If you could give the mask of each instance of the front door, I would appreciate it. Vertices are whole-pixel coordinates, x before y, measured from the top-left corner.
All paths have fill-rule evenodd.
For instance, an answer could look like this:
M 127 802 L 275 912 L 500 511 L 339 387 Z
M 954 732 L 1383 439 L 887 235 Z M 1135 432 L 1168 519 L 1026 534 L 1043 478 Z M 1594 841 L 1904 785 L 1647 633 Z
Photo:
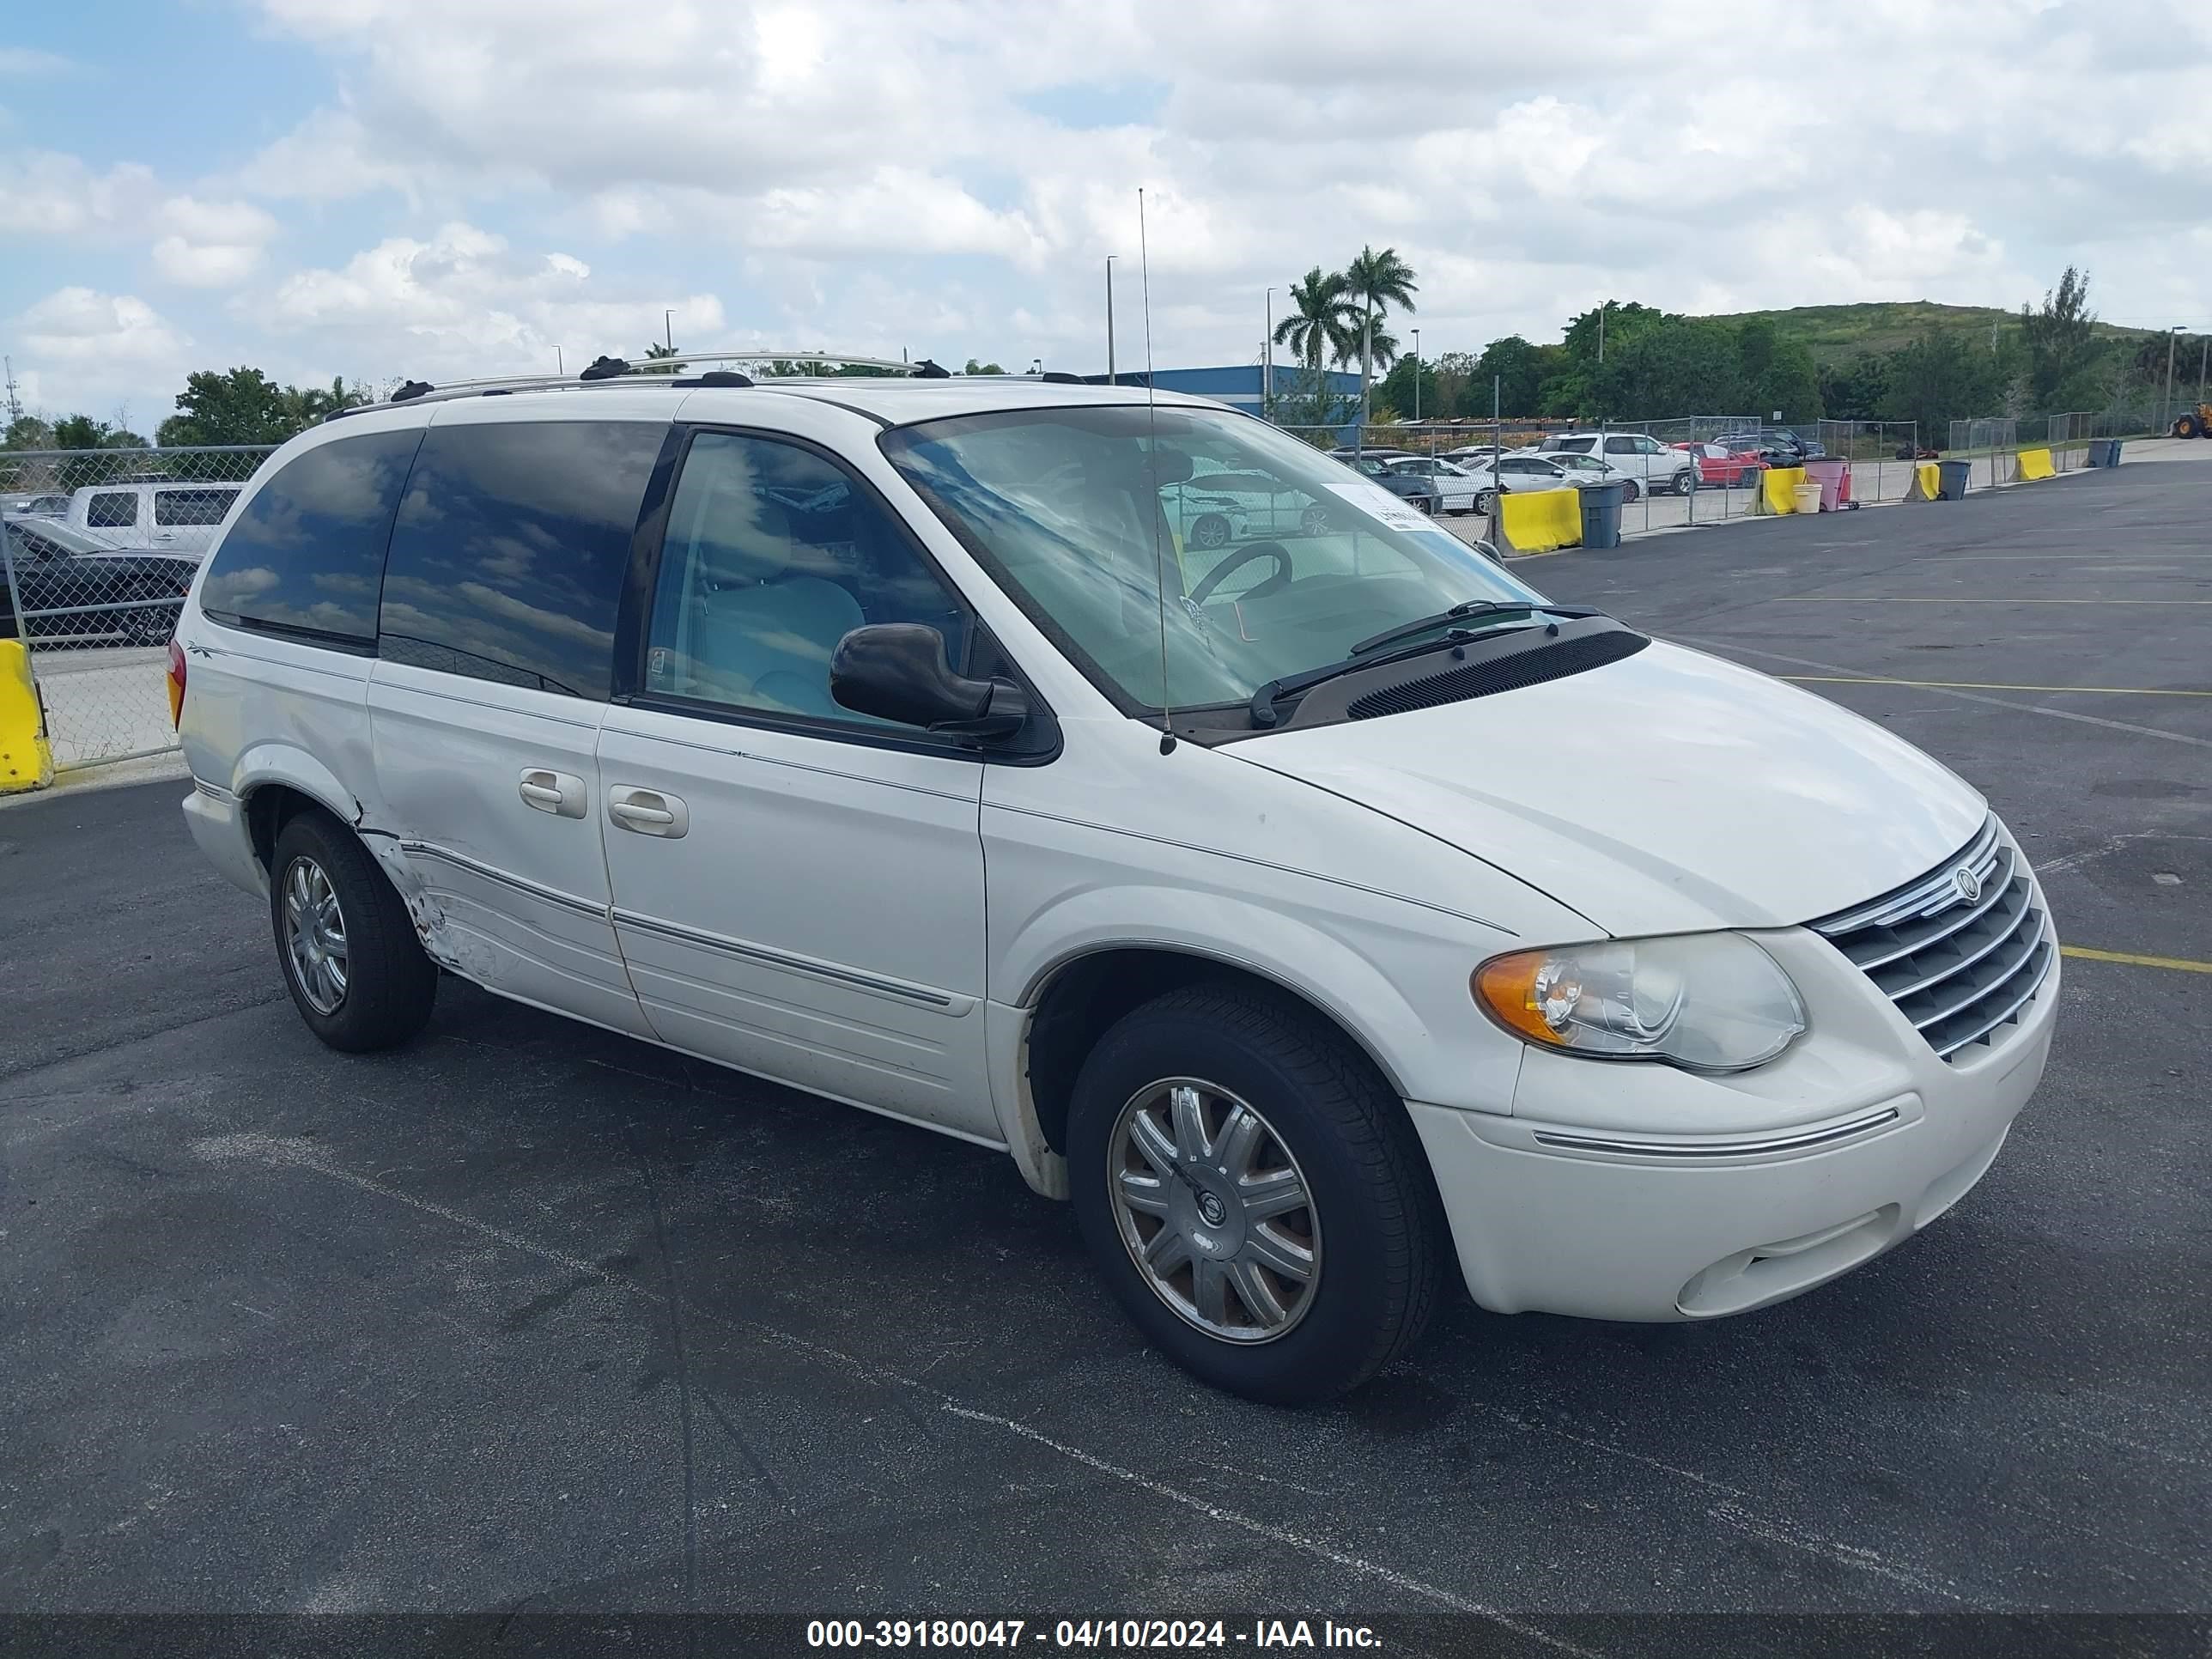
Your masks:
M 922 623 L 942 630 L 956 671 L 983 644 L 953 593 L 882 500 L 823 453 L 781 438 L 709 429 L 693 436 L 672 500 L 636 694 L 609 709 L 598 751 L 609 803 L 603 833 L 620 944 L 647 1018 L 666 1042 L 788 1084 L 996 1141 L 984 1060 L 984 872 L 979 829 L 982 762 L 921 732 L 842 710 L 829 695 L 830 656 L 844 633 L 868 623 Z

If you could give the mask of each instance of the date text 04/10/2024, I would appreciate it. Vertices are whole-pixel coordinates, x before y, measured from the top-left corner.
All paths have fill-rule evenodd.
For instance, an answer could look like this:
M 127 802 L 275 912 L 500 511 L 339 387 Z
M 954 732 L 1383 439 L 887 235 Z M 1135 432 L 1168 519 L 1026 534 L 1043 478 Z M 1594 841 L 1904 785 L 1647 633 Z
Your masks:
M 1248 1628 L 1232 1627 L 1225 1620 L 1120 1619 L 1059 1620 L 1048 1626 L 1041 1621 L 1006 1619 L 852 1620 L 809 1620 L 806 1629 L 807 1645 L 817 1649 L 856 1648 L 1018 1649 L 1025 1640 L 1065 1650 L 1103 1651 L 1245 1647 L 1256 1650 L 1374 1650 L 1382 1644 L 1370 1626 L 1298 1619 L 1257 1619 Z

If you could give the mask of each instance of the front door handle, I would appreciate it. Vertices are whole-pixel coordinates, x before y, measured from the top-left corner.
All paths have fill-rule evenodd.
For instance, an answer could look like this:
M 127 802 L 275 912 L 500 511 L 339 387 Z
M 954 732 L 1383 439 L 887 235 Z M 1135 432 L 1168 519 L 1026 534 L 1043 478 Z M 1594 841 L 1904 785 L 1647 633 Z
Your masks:
M 619 785 L 608 791 L 606 814 L 622 828 L 641 834 L 666 839 L 682 838 L 688 831 L 688 810 L 681 798 L 646 788 Z
M 543 769 L 528 769 L 520 773 L 518 789 L 522 800 L 532 807 L 565 818 L 581 819 L 588 809 L 588 788 L 580 776 Z

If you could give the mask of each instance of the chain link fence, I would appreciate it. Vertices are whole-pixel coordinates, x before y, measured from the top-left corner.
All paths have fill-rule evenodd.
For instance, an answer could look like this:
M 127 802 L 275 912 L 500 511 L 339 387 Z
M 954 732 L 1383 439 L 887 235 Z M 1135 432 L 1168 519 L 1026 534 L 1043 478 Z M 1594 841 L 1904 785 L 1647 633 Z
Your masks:
M 5 577 L 0 636 L 22 639 L 29 653 L 58 771 L 137 757 L 174 747 L 165 686 L 166 650 L 185 594 L 231 504 L 270 449 L 264 446 L 218 448 L 0 451 L 0 571 Z

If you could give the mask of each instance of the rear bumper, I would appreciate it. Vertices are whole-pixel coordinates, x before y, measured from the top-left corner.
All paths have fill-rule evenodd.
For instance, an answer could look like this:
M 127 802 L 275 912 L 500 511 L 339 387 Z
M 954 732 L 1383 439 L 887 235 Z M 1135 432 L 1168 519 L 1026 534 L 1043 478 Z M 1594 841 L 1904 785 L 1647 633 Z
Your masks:
M 1680 1137 L 1639 1153 L 1633 1135 L 1413 1103 L 1409 1107 L 1431 1160 L 1470 1293 L 1480 1305 L 1498 1312 L 1535 1311 L 1622 1321 L 1668 1322 L 1715 1317 L 1768 1305 L 1822 1285 L 1905 1241 L 1959 1201 L 1987 1171 L 2045 1071 L 2057 1002 L 2056 971 L 2021 1028 L 1978 1066 L 1952 1069 L 1930 1054 L 1918 1088 L 1845 1101 L 1783 1132 L 1717 1139 L 1685 1156 Z
M 184 799 L 182 807 L 189 831 L 203 855 L 230 881 L 247 891 L 265 897 L 267 890 L 267 874 L 255 854 L 242 806 L 228 792 L 196 780 L 193 791 Z

